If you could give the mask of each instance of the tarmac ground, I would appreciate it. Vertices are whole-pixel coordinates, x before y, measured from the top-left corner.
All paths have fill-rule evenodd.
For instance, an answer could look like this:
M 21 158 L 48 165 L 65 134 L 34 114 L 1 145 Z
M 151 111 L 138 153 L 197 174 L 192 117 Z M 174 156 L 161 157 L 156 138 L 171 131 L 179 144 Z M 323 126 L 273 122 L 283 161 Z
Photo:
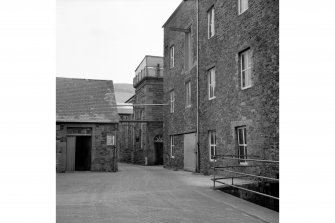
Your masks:
M 208 176 L 199 175 L 184 171 L 176 171 L 165 169 L 161 166 L 142 166 L 119 163 L 119 172 L 83 172 L 61 173 L 57 174 L 57 200 L 56 209 L 57 223 L 111 223 L 205 223 L 240 223 L 279 222 L 279 213 L 225 193 L 219 190 L 213 190 L 213 183 Z

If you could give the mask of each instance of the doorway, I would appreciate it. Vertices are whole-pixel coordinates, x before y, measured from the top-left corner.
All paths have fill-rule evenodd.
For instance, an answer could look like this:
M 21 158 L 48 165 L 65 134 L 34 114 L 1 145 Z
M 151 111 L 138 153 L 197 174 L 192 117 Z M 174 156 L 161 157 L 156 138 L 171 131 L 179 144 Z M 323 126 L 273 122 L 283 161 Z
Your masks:
M 163 165 L 163 139 L 162 135 L 156 135 L 154 138 L 154 165 Z
M 67 161 L 66 170 L 69 171 L 90 171 L 91 169 L 91 136 L 68 136 L 67 139 L 67 155 L 66 159 Z
M 161 142 L 156 142 L 154 143 L 155 153 L 155 165 L 163 165 L 163 143 Z
M 75 162 L 75 170 L 78 171 L 90 171 L 91 169 L 91 137 L 89 136 L 76 136 L 76 143 Z
M 184 134 L 184 170 L 195 172 L 196 170 L 196 133 L 193 133 L 189 134 Z

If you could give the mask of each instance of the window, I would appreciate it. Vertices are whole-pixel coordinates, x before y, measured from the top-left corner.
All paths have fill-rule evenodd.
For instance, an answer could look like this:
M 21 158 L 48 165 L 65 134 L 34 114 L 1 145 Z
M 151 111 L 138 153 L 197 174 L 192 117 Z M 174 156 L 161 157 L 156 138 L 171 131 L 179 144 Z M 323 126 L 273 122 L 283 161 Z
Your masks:
M 252 86 L 251 71 L 251 65 L 252 61 L 251 54 L 250 50 L 249 50 L 242 52 L 240 55 L 241 79 L 241 88 L 244 89 L 248 88 Z
M 192 65 L 192 49 L 191 36 L 191 32 L 185 32 L 185 59 L 184 57 L 185 61 L 185 71 L 189 71 L 191 69 Z
M 175 96 L 174 91 L 171 91 L 170 94 L 170 113 L 174 113 L 174 106 Z
M 216 131 L 209 131 L 209 155 L 210 161 L 213 161 L 214 160 L 213 157 L 214 156 L 217 154 L 216 151 Z
M 248 9 L 248 0 L 238 0 L 238 10 L 239 14 L 241 14 Z
M 190 81 L 186 83 L 186 107 L 190 107 L 191 105 L 191 83 Z
M 214 99 L 215 97 L 215 68 L 213 68 L 209 70 L 208 75 L 208 92 L 209 100 Z
M 246 128 L 244 125 L 243 127 L 239 127 L 235 130 L 237 130 L 237 134 L 238 150 L 239 163 L 242 164 L 246 165 L 247 163 L 245 159 L 247 159 L 247 141 Z
M 208 39 L 212 37 L 213 35 L 214 37 L 215 31 L 215 23 L 214 20 L 215 22 L 214 18 L 215 20 L 214 16 L 215 18 L 214 14 L 215 15 L 214 11 L 214 7 L 212 7 L 208 12 Z
M 173 158 L 174 158 L 175 152 L 175 147 L 174 136 L 170 136 L 170 157 Z
M 171 46 L 170 49 L 170 68 L 173 68 L 174 66 L 174 46 Z

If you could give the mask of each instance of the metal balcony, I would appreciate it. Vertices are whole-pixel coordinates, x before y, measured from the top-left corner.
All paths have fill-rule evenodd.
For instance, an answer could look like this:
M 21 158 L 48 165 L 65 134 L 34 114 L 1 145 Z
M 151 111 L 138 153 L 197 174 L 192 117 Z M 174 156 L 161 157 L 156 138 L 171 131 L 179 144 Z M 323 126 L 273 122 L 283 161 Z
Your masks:
M 148 77 L 159 78 L 163 78 L 164 73 L 164 69 L 159 67 L 144 67 L 142 71 L 137 74 L 133 79 L 133 86 L 135 87 L 143 80 Z

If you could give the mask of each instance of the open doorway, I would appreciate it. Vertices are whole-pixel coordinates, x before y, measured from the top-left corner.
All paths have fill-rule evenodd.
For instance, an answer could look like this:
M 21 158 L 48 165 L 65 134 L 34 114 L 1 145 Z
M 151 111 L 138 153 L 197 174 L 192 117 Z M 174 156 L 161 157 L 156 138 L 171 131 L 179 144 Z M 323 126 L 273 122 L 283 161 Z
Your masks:
M 163 139 L 161 135 L 157 135 L 156 137 L 155 135 L 154 142 L 154 148 L 155 160 L 154 164 L 157 165 L 163 165 Z
M 155 149 L 155 157 L 156 155 L 155 159 L 156 163 L 155 161 L 155 165 L 163 165 L 163 143 L 157 143 L 157 141 L 154 145 Z
M 76 136 L 75 155 L 75 170 L 78 171 L 90 171 L 91 169 L 91 136 Z

